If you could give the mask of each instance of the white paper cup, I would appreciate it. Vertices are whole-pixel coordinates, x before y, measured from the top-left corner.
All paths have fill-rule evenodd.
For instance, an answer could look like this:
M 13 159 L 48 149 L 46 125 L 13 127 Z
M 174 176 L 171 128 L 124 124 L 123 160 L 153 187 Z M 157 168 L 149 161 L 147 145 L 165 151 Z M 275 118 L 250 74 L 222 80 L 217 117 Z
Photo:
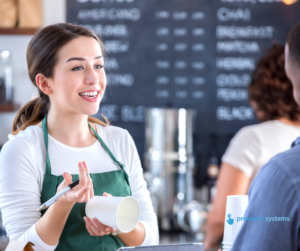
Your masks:
M 224 245 L 223 243 L 222 250 L 223 251 L 230 251 L 232 247 L 232 245 Z
M 248 195 L 234 195 L 232 196 L 227 196 L 226 211 L 226 216 L 224 228 L 223 245 L 223 247 L 227 249 L 225 250 L 230 250 L 235 240 L 235 239 L 243 224 L 243 221 L 241 221 L 237 222 L 237 217 L 244 217 L 244 215 L 248 205 Z
M 85 210 L 86 214 L 89 218 L 96 218 L 104 225 L 118 229 L 122 232 L 126 233 L 130 232 L 134 229 L 138 222 L 139 216 L 139 206 L 138 202 L 135 198 L 130 196 L 126 197 L 119 197 L 99 196 L 95 196 L 87 202 Z

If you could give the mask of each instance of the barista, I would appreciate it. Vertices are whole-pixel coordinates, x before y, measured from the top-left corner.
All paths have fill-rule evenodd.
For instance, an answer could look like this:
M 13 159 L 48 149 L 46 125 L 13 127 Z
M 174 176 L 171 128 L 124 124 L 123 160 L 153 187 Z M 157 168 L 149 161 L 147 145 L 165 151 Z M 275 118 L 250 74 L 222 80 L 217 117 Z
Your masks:
M 39 97 L 26 104 L 20 111 L 15 118 L 9 140 L 3 147 L 0 158 L 1 177 L 0 182 L 0 203 L 5 227 L 10 240 L 20 240 L 33 242 L 37 250 L 115 250 L 123 246 L 158 245 L 158 232 L 157 221 L 142 173 L 141 164 L 133 140 L 127 131 L 89 116 L 97 113 L 106 87 L 106 77 L 104 66 L 103 44 L 94 33 L 84 27 L 63 23 L 42 28 L 31 40 L 27 50 L 28 73 L 32 82 L 38 88 Z M 85 203 L 95 195 L 108 196 L 107 192 L 113 196 L 133 196 L 138 200 L 140 207 L 140 216 L 138 224 L 131 233 L 110 234 L 119 230 L 104 225 L 96 219 L 91 219 L 85 216 Z M 39 206 L 78 178 L 80 179 L 79 185 L 68 192 L 41 214 L 36 210 Z

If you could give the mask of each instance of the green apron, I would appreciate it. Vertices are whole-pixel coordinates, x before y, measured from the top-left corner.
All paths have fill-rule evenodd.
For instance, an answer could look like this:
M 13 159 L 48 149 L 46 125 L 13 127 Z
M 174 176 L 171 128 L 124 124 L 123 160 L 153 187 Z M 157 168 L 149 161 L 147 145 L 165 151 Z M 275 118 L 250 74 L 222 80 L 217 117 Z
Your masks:
M 102 237 L 98 236 L 91 236 L 86 229 L 83 217 L 86 216 L 85 211 L 86 203 L 76 203 L 73 207 L 69 215 L 60 238 L 56 251 L 64 251 L 68 250 L 77 251 L 88 250 L 111 251 L 117 251 L 117 249 L 125 246 L 118 237 L 111 235 L 106 235 Z M 112 159 L 120 168 L 119 170 L 102 173 L 91 173 L 90 175 L 93 181 L 94 195 L 101 196 L 106 192 L 119 197 L 131 196 L 131 192 L 128 175 L 124 169 L 124 165 L 118 161 L 116 159 L 102 140 L 89 123 L 88 123 L 104 149 L 105 149 Z M 45 202 L 56 194 L 57 188 L 64 179 L 63 176 L 56 176 L 51 174 L 51 167 L 48 148 L 47 114 L 43 120 L 42 125 L 47 155 L 46 164 L 46 171 L 44 179 L 41 197 L 41 203 Z M 79 174 L 72 174 L 73 181 L 79 179 Z M 46 211 L 47 209 L 42 211 L 42 216 Z M 99 163 L 99 166 L 106 164 L 104 163 Z

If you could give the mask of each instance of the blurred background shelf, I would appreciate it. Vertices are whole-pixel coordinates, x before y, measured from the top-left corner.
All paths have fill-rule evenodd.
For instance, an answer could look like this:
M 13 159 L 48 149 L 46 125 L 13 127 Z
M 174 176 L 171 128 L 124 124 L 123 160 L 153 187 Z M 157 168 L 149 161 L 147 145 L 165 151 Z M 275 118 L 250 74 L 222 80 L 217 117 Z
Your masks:
M 16 111 L 20 108 L 20 104 L 10 103 L 0 103 L 0 112 L 12 112 Z
M 33 28 L 0 28 L 0 35 L 34 35 L 37 31 L 39 29 Z

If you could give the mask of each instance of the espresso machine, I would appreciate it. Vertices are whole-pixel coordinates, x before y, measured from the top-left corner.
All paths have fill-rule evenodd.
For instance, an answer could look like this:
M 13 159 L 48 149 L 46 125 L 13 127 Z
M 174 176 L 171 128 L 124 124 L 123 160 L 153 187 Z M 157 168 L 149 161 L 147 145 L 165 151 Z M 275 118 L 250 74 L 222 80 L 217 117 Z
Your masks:
M 195 165 L 195 159 L 193 153 L 193 133 L 196 115 L 195 110 L 183 109 L 173 109 L 147 108 L 145 116 L 145 128 L 146 137 L 144 161 L 145 171 L 144 176 L 148 186 L 155 211 L 158 217 L 159 226 L 161 230 L 168 231 L 177 230 L 181 229 L 191 233 L 196 233 L 203 224 L 205 217 L 201 204 L 194 200 L 193 173 Z

